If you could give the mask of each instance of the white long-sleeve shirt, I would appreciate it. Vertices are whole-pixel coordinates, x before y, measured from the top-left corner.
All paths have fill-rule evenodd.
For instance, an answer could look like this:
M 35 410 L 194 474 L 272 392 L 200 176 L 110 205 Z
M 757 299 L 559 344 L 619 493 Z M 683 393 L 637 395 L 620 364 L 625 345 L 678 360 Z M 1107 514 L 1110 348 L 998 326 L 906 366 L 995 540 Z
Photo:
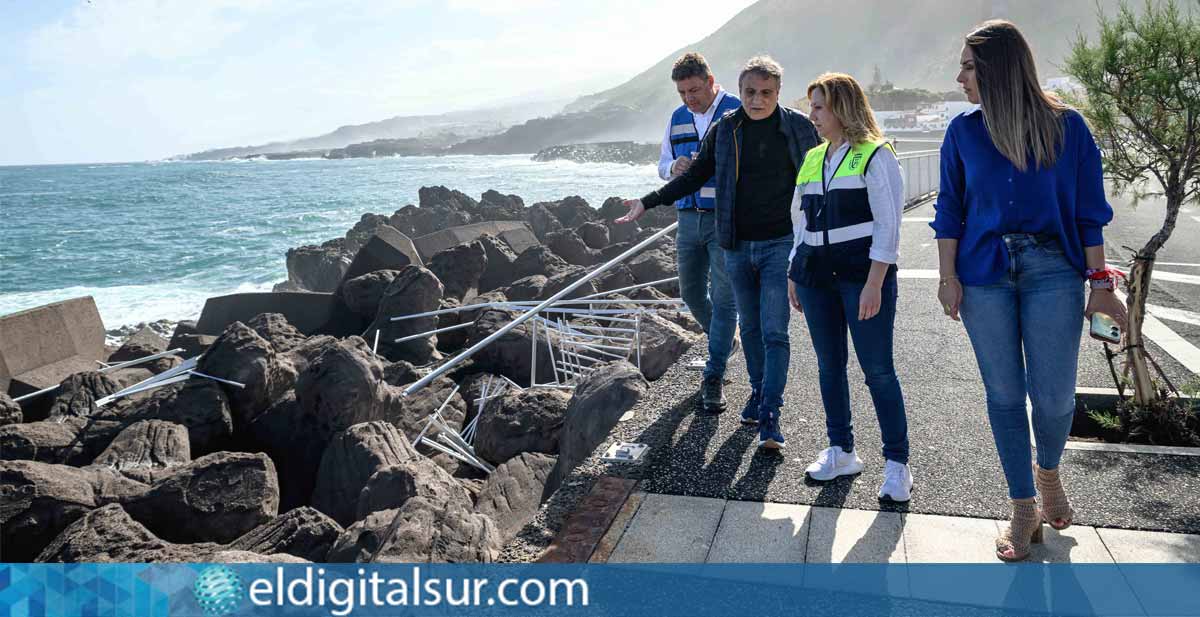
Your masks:
M 709 108 L 702 115 L 692 112 L 693 120 L 698 134 L 698 138 L 701 142 L 714 118 L 718 105 L 727 93 L 718 85 L 718 92 Z M 671 122 L 669 121 L 667 126 L 660 153 L 660 160 L 658 166 L 658 171 L 661 179 L 666 180 L 672 179 L 671 172 L 671 167 L 675 159 L 671 143 Z
M 897 263 L 899 255 L 900 229 L 904 202 L 903 175 L 895 154 L 889 148 L 879 147 L 865 174 L 869 203 L 872 214 L 872 244 L 868 255 L 871 260 L 892 264 Z M 792 206 L 792 220 L 795 239 L 791 257 L 795 255 L 796 249 L 806 238 L 806 216 L 800 208 L 802 194 L 799 188 L 794 194 Z M 840 164 L 850 147 L 849 142 L 844 142 L 833 154 L 826 157 L 824 164 L 824 177 L 829 178 L 836 172 L 834 166 Z

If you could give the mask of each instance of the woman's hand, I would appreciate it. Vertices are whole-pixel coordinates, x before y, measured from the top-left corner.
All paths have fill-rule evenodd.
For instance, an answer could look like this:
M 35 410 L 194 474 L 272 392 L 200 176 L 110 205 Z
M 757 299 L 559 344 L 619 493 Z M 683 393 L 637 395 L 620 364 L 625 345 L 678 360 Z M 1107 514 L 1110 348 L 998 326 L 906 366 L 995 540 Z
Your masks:
M 860 297 L 858 316 L 859 321 L 869 320 L 878 314 L 881 306 L 881 289 L 868 283 L 863 288 Z
M 948 277 L 940 280 L 937 294 L 938 300 L 945 314 L 955 321 L 960 321 L 959 315 L 962 299 L 962 287 L 958 277 Z
M 1092 289 L 1089 298 L 1085 312 L 1085 317 L 1089 319 L 1095 313 L 1103 313 L 1109 315 L 1124 332 L 1127 327 L 1127 319 L 1126 308 L 1111 289 Z
M 803 308 L 798 298 L 795 282 L 790 279 L 788 281 L 788 295 L 791 306 L 797 311 L 803 313 Z

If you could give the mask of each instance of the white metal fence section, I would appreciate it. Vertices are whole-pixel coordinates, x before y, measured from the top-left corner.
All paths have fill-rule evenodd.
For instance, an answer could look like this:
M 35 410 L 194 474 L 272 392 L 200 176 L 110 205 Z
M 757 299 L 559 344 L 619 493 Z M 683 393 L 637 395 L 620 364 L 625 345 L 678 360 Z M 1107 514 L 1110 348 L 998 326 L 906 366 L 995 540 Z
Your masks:
M 904 180 L 904 200 L 906 209 L 933 197 L 936 195 L 940 178 L 940 150 L 935 149 L 901 153 L 897 157 L 900 163 Z

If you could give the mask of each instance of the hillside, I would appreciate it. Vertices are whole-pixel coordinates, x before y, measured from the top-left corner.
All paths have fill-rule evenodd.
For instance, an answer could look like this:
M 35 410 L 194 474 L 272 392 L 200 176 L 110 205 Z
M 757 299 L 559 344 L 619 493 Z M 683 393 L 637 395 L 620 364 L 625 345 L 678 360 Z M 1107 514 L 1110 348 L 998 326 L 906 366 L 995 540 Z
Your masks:
M 786 101 L 801 97 L 809 80 L 822 72 L 833 70 L 850 73 L 867 84 L 877 64 L 887 80 L 900 86 L 942 91 L 957 89 L 954 82 L 963 36 L 971 27 L 988 18 L 1001 17 L 1015 21 L 1033 45 L 1042 78 L 1061 74 L 1057 66 L 1068 51 L 1078 28 L 1084 25 L 1094 31 L 1095 0 L 1062 0 L 1054 3 L 977 0 L 914 0 L 907 2 L 871 0 L 853 5 L 853 16 L 848 16 L 842 3 L 807 0 L 762 0 L 742 11 L 716 32 L 659 60 L 644 72 L 615 88 L 576 100 L 564 111 L 582 111 L 615 103 L 662 115 L 679 104 L 669 80 L 671 64 L 683 52 L 696 49 L 707 57 L 722 85 L 734 92 L 739 68 L 749 56 L 765 52 L 776 58 L 785 68 L 783 95 Z M 1115 0 L 1099 0 L 1107 11 L 1116 6 Z

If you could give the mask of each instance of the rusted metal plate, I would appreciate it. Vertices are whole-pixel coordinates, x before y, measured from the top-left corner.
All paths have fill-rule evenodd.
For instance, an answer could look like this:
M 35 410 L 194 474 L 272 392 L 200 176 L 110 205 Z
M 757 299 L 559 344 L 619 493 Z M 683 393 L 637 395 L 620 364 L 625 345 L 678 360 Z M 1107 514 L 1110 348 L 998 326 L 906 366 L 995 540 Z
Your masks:
M 538 561 L 548 563 L 582 563 L 587 562 L 620 511 L 636 484 L 635 480 L 605 476 L 599 479 L 575 511 L 568 516 L 564 525 L 547 550 Z

